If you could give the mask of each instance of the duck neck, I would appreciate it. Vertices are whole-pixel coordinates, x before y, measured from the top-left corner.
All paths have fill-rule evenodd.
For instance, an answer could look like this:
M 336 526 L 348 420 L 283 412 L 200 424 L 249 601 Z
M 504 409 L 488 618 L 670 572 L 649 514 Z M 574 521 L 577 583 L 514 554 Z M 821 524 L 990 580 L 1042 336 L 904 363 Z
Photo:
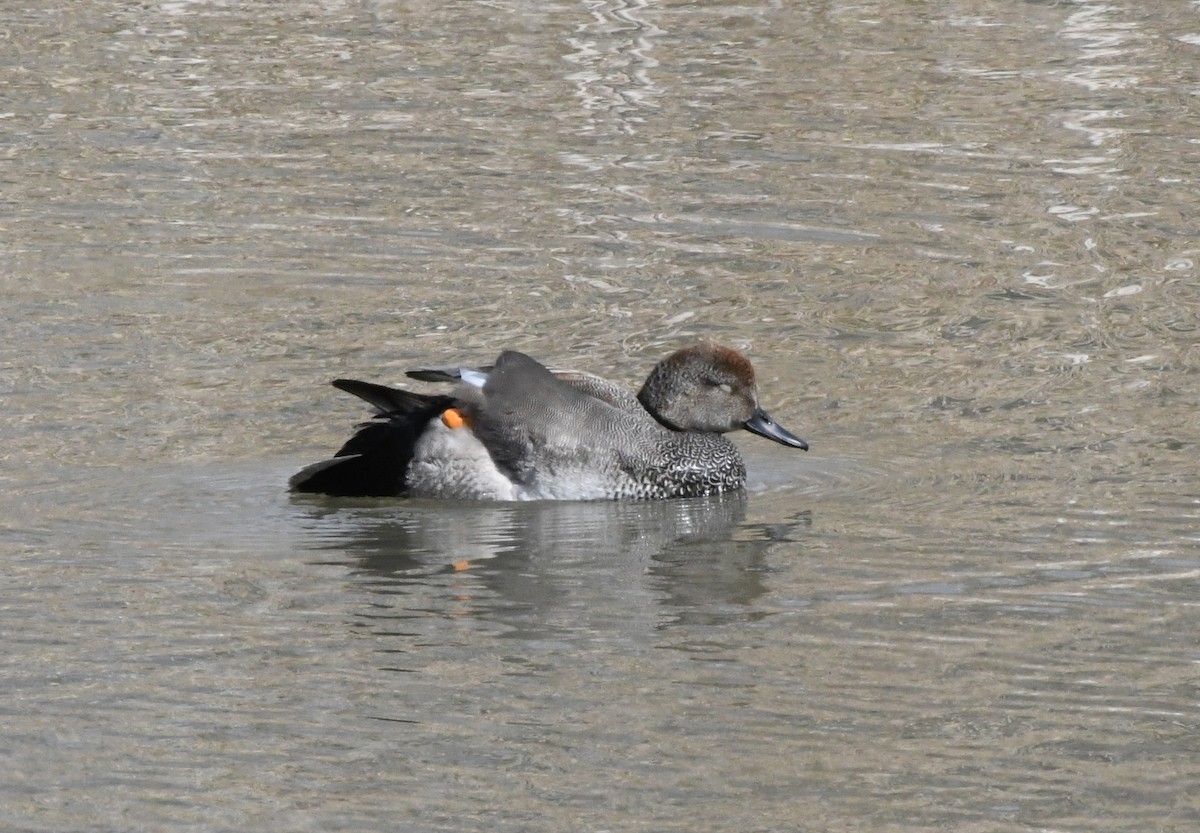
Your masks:
M 661 413 L 660 405 L 656 402 L 653 394 L 650 389 L 650 378 L 637 394 L 637 399 L 647 413 L 653 417 L 656 421 L 664 427 L 674 432 L 680 432 L 679 428 L 664 418 Z

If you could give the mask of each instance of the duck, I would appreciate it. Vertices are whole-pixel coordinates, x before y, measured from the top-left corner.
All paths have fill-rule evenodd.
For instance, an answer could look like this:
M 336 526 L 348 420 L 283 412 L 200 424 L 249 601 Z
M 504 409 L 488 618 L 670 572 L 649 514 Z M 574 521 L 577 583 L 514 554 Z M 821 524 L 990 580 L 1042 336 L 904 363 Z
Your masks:
M 457 385 L 447 393 L 418 392 L 352 379 L 335 379 L 332 385 L 373 405 L 377 412 L 330 458 L 305 467 L 289 480 L 290 491 L 339 497 L 405 497 L 497 501 L 544 500 L 642 500 L 708 496 L 745 488 L 746 470 L 742 455 L 727 434 L 740 428 L 790 448 L 808 451 L 808 444 L 781 426 L 759 405 L 754 369 L 746 355 L 731 347 L 704 341 L 675 351 L 655 365 L 637 394 L 619 383 L 588 372 L 551 369 L 521 351 L 504 350 L 490 366 L 415 369 L 405 372 L 413 380 Z

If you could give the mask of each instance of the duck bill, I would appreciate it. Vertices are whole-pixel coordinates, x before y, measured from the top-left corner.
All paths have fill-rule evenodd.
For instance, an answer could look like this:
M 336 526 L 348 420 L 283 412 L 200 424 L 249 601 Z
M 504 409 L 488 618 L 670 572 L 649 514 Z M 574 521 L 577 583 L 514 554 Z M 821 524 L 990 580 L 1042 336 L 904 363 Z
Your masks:
M 758 407 L 752 417 L 743 424 L 744 429 L 784 445 L 807 451 L 809 446 L 805 441 L 797 437 L 778 424 L 762 409 Z

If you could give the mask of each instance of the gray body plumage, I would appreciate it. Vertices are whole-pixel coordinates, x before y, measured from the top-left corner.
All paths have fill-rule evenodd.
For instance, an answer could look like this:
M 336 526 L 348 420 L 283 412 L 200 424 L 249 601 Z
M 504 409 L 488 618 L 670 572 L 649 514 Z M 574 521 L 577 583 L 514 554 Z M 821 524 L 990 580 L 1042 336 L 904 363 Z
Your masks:
M 509 350 L 501 355 L 482 390 L 480 399 L 466 406 L 475 433 L 499 468 L 533 495 L 542 498 L 654 498 L 702 496 L 743 487 L 746 470 L 737 447 L 720 433 L 673 431 L 656 420 L 628 390 L 588 373 L 557 376 L 524 354 Z
M 332 460 L 312 465 L 292 478 L 292 489 L 337 494 L 403 494 L 428 497 L 493 500 L 584 499 L 644 499 L 711 495 L 744 487 L 746 472 L 739 450 L 722 433 L 742 427 L 789 446 L 807 448 L 806 444 L 778 426 L 759 408 L 752 367 L 741 353 L 716 345 L 700 345 L 676 352 L 658 364 L 637 396 L 621 385 L 589 373 L 550 370 L 521 352 L 504 351 L 493 366 L 479 371 L 429 370 L 409 372 L 411 377 L 432 381 L 460 381 L 451 395 L 433 396 L 343 380 L 335 383 L 378 406 L 382 414 L 366 426 Z M 386 478 L 356 486 L 359 469 L 372 474 L 387 465 L 374 452 L 375 445 L 396 458 L 399 488 Z M 439 417 L 449 408 L 466 418 L 461 428 Z

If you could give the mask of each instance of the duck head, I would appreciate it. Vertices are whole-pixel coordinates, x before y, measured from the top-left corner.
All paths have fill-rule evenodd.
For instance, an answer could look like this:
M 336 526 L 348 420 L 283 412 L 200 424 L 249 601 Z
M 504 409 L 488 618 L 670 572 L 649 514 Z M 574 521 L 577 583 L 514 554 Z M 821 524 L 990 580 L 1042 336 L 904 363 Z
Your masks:
M 638 395 L 643 407 L 668 428 L 680 431 L 725 432 L 744 429 L 787 446 L 808 450 L 807 443 L 780 426 L 759 406 L 753 366 L 743 354 L 727 346 L 712 344 L 699 344 L 674 352 L 654 367 Z

